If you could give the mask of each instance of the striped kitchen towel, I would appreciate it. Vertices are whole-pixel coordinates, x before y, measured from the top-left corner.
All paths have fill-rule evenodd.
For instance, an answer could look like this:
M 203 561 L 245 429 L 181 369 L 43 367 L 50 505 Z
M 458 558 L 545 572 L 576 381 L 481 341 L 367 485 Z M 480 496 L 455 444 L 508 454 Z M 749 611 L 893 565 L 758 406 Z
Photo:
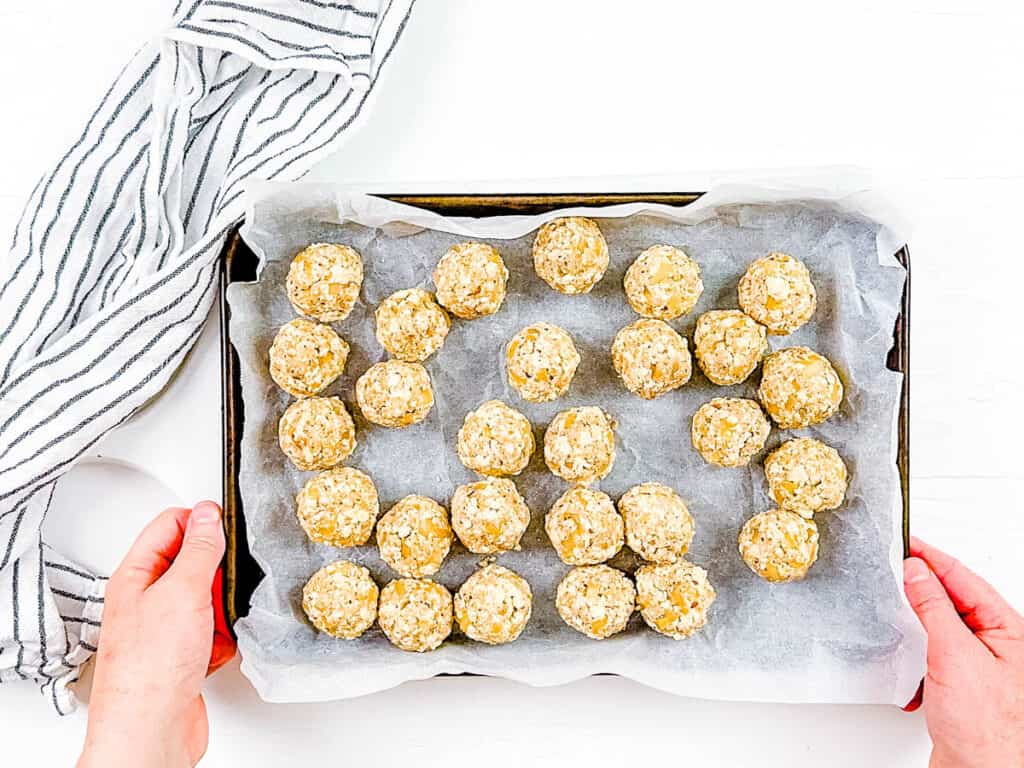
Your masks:
M 62 715 L 74 707 L 69 687 L 98 643 L 105 581 L 49 548 L 39 533 L 57 480 L 105 434 L 125 421 L 165 385 L 199 334 L 217 291 L 217 258 L 227 235 L 243 213 L 243 184 L 249 178 L 295 179 L 339 145 L 363 109 L 409 18 L 414 0 L 178 0 L 169 30 L 134 56 L 101 100 L 76 141 L 35 186 L 15 231 L 0 285 L 0 681 L 33 680 Z

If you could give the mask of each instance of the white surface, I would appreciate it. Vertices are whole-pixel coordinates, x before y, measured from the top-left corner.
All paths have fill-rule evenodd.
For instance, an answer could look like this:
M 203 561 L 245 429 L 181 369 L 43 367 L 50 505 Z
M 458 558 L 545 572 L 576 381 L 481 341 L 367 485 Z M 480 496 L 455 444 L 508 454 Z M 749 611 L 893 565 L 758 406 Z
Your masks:
M 852 163 L 870 168 L 913 226 L 912 513 L 915 532 L 956 553 L 1024 607 L 1024 583 L 1015 574 L 1023 538 L 1019 436 L 1024 432 L 1019 301 L 1024 272 L 1017 224 L 1024 193 L 1022 12 L 1019 3 L 990 0 L 872 0 L 852 6 L 815 2 L 725 3 L 421 0 L 379 90 L 376 108 L 351 142 L 316 177 L 436 190 L 463 190 L 471 179 L 575 177 L 669 173 L 689 190 L 706 186 L 713 170 Z M 757 706 L 672 698 L 621 680 L 602 678 L 554 689 L 536 690 L 492 680 L 439 680 L 407 685 L 388 693 L 333 705 L 271 706 L 260 703 L 233 664 L 207 686 L 213 737 L 205 766 L 320 762 L 435 765 L 465 755 L 463 762 L 576 765 L 661 759 L 730 766 L 923 766 L 929 749 L 922 718 L 883 707 Z M 0 72 L 32 68 L 33 77 L 3 79 L 7 120 L 0 126 L 0 230 L 10 232 L 35 179 L 70 140 L 123 62 L 167 10 L 167 0 L 108 0 L 103 10 L 65 0 L 37 0 L 0 6 Z M 79 469 L 63 486 L 47 528 L 91 566 L 109 569 L 157 506 L 220 494 L 219 363 L 216 328 L 210 328 L 169 391 L 132 428 L 150 450 L 177 458 L 168 490 L 123 470 Z M 69 765 L 81 744 L 86 709 L 58 722 L 31 685 L 0 691 L 0 741 L 10 764 Z M 548 183 L 488 184 L 493 189 L 557 189 Z M 697 116 L 675 98 L 682 91 L 703 109 Z M 572 191 L 611 187 L 581 180 Z M 385 704 L 395 719 L 374 716 Z

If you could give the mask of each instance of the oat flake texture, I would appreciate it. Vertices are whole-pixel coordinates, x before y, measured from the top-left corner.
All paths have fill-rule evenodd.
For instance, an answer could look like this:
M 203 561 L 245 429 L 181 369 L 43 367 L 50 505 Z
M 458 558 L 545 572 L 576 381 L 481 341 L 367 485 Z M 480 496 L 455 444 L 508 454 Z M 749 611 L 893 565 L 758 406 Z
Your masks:
M 642 398 L 650 400 L 685 385 L 691 379 L 692 363 L 686 340 L 664 321 L 647 319 L 637 321 L 619 331 L 612 343 L 611 354 L 614 367 L 626 388 Z
M 739 282 L 738 297 L 740 307 L 757 322 L 765 326 L 771 335 L 784 335 L 793 332 L 810 320 L 817 306 L 816 292 L 807 267 L 800 261 L 786 254 L 775 252 L 753 262 Z
M 695 533 L 694 520 L 682 498 L 671 487 L 655 482 L 646 482 L 629 489 L 618 501 L 618 508 L 624 520 L 627 545 L 644 560 L 655 563 L 671 563 L 683 557 L 687 552 Z
M 753 572 L 770 582 L 782 582 L 795 581 L 804 578 L 818 556 L 819 533 L 815 522 L 794 512 L 783 510 L 770 510 L 754 516 L 741 529 L 738 541 L 740 554 Z
M 360 254 L 347 245 L 319 243 L 306 247 L 295 256 L 291 263 L 286 283 L 288 297 L 296 312 L 322 322 L 336 322 L 346 318 L 357 301 L 363 278 L 363 264 Z
M 672 320 L 691 311 L 700 298 L 704 288 L 699 265 L 681 249 L 666 245 L 656 245 L 648 248 L 639 255 L 626 272 L 623 285 L 628 300 L 634 311 L 644 317 L 665 320 Z
M 281 388 L 295 397 L 305 397 L 317 395 L 342 374 L 350 351 L 349 346 L 330 326 L 298 318 L 282 326 L 269 350 L 269 374 Z
M 615 421 L 606 413 L 596 406 L 586 406 L 561 412 L 549 424 L 544 437 L 544 459 L 551 472 L 568 482 L 587 485 L 606 476 L 611 471 L 615 458 Z
M 361 546 L 367 542 L 379 512 L 378 494 L 370 477 L 359 470 L 349 467 L 339 467 L 316 474 L 308 480 L 298 494 L 296 500 L 296 511 L 299 522 L 312 542 L 327 544 L 337 547 Z
M 517 475 L 527 466 L 536 446 L 531 424 L 522 413 L 498 400 L 490 400 L 468 413 L 458 433 L 456 450 L 459 460 L 468 468 L 480 474 L 494 476 Z
M 846 466 L 836 450 L 813 438 L 800 438 L 785 442 L 765 458 L 764 469 L 770 495 L 781 508 L 792 510 L 810 518 L 816 512 L 835 509 L 842 504 L 846 492 L 848 477 Z
M 363 634 L 373 623 L 377 615 L 378 588 L 366 568 L 349 561 L 341 560 L 325 566 L 316 572 L 306 583 L 302 591 L 302 607 L 310 621 L 319 631 L 340 639 L 352 640 Z
M 286 409 L 278 424 L 278 437 L 281 450 L 299 470 L 315 470 L 331 468 L 350 456 L 356 447 L 355 425 L 344 404 L 337 397 L 312 397 L 296 401 Z
M 439 303 L 452 314 L 464 320 L 473 320 L 493 314 L 499 310 L 505 298 L 509 273 L 499 253 L 492 245 L 475 242 L 455 244 L 446 251 L 434 270 L 433 277 Z
M 422 422 L 430 412 L 434 404 L 434 394 L 429 374 L 422 365 L 398 360 L 390 360 L 374 364 L 356 381 L 356 398 L 362 415 L 369 421 L 380 426 L 391 428 L 403 428 Z
M 691 424 L 691 438 L 693 446 L 708 463 L 726 467 L 744 466 L 763 448 L 770 431 L 770 424 L 756 401 L 742 398 L 715 398 L 700 407 L 694 415 Z
M 609 253 L 607 244 L 597 223 L 590 219 L 582 217 L 567 217 L 547 223 L 538 230 L 533 246 L 533 260 L 537 275 L 556 291 L 571 295 L 588 293 L 603 276 L 609 263 Z
M 542 322 L 523 328 L 509 342 L 506 352 L 506 369 L 509 383 L 525 401 L 537 403 L 549 402 L 567 393 L 581 359 L 569 333 L 557 326 Z
M 701 315 L 698 319 L 693 339 L 695 356 L 702 371 L 711 383 L 725 386 L 739 384 L 746 380 L 757 367 L 768 350 L 766 328 L 738 310 L 712 310 Z
M 844 389 L 840 377 L 828 359 L 805 347 L 790 347 L 773 352 L 765 359 L 758 394 L 761 402 L 775 423 L 782 429 L 796 429 L 821 423 L 837 412 L 843 399 Z
M 404 578 L 389 582 L 381 592 L 379 606 L 379 623 L 382 631 L 394 646 L 404 651 L 421 653 L 437 649 L 451 633 L 453 624 L 453 606 L 451 593 L 442 585 L 425 579 Z
M 594 565 L 574 568 L 559 583 L 556 594 L 556 605 L 559 615 L 568 626 L 592 639 L 601 640 L 623 631 L 636 608 L 636 591 L 633 583 L 625 573 L 604 565 Z
M 432 499 L 419 495 L 409 495 L 400 500 L 381 518 L 377 525 L 376 536 L 380 557 L 398 574 L 409 577 L 424 577 L 433 575 L 439 570 L 451 547 L 453 536 L 447 512 L 444 507 Z
M 490 564 L 482 568 L 469 577 L 456 594 L 454 602 L 456 621 L 461 631 L 472 640 L 491 645 L 498 645 L 512 642 L 517 639 L 524 629 L 531 616 L 533 596 L 529 583 L 513 571 L 498 565 Z

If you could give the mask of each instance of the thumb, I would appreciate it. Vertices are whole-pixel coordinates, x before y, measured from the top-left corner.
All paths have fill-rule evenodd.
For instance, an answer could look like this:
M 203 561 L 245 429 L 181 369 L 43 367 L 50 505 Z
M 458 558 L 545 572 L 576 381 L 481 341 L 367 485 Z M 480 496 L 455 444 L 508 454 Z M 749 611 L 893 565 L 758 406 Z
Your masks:
M 974 636 L 964 624 L 941 583 L 925 562 L 916 556 L 904 560 L 904 589 L 911 606 L 928 635 L 928 664 L 930 673 L 935 665 L 941 665 L 944 659 L 956 657 L 958 648 L 962 649 Z
M 209 598 L 214 577 L 223 555 L 225 547 L 224 535 L 220 520 L 221 511 L 218 505 L 210 501 L 205 501 L 196 505 L 189 514 L 181 548 L 167 574 L 167 578 L 184 585 L 187 590 L 199 597 Z

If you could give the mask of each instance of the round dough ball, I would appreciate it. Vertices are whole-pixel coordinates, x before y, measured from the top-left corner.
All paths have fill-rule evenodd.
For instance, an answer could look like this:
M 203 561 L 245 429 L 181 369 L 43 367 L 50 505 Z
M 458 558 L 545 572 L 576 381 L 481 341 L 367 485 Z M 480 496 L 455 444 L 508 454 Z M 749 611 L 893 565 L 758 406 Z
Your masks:
M 331 468 L 350 456 L 356 447 L 355 425 L 343 402 L 338 397 L 311 397 L 293 402 L 286 410 L 279 421 L 278 433 L 280 448 L 298 469 L 306 471 Z
M 533 255 L 535 270 L 538 276 L 554 289 L 562 293 L 571 295 L 588 293 L 603 276 L 609 264 L 609 253 L 607 244 L 598 226 L 593 220 L 582 217 L 565 217 L 548 222 L 539 229 L 533 245 Z
M 344 369 L 349 353 L 349 345 L 329 326 L 300 318 L 296 318 L 283 326 L 277 333 L 269 351 L 269 369 L 271 377 L 283 390 L 296 397 L 306 397 L 318 394 L 340 376 Z
M 432 499 L 419 495 L 409 495 L 400 500 L 378 521 L 376 537 L 381 559 L 402 576 L 411 577 L 423 577 L 432 575 L 438 571 L 449 552 L 453 539 L 447 512 L 444 507 Z
M 529 620 L 532 610 L 532 591 L 527 581 L 511 570 L 491 563 L 477 571 L 457 590 L 454 602 L 456 620 L 462 632 L 474 640 L 493 645 L 512 642 L 520 635 Z
M 555 503 L 545 518 L 545 529 L 554 548 L 562 561 L 570 565 L 588 565 L 601 563 L 612 558 L 621 550 L 624 540 L 624 524 L 611 499 L 604 492 L 578 487 L 567 490 Z
M 800 438 L 787 441 L 767 456 L 764 467 L 770 495 L 781 508 L 797 512 L 806 517 L 810 517 L 816 512 L 835 509 L 842 503 L 847 489 L 847 469 L 837 451 L 817 440 L 809 438 Z
M 638 569 L 635 575 L 639 609 L 644 620 L 651 628 L 674 639 L 685 639 L 706 625 L 708 611 L 716 596 L 705 569 L 682 559 L 672 564 L 645 565 Z
M 747 466 L 751 457 L 762 449 L 770 431 L 770 424 L 756 401 L 742 398 L 715 398 L 700 407 L 692 418 L 691 437 L 693 445 L 707 462 L 725 467 Z
M 556 594 L 556 607 L 560 616 L 567 625 L 590 638 L 600 640 L 611 636 L 625 629 L 636 607 L 636 591 L 632 581 L 622 572 L 605 565 L 574 567 L 559 583 Z
M 379 590 L 366 568 L 350 561 L 340 560 L 325 566 L 319 570 L 308 580 L 303 589 L 302 607 L 311 622 L 318 630 L 340 639 L 356 639 L 371 626 L 376 618 Z
M 427 580 L 405 578 L 392 581 L 385 586 L 380 595 L 379 622 L 381 629 L 392 644 L 403 651 L 416 652 L 427 652 L 438 648 L 451 633 L 453 624 L 453 601 L 450 592 L 443 585 Z
M 769 582 L 788 582 L 803 579 L 817 558 L 819 533 L 815 522 L 794 512 L 783 510 L 771 510 L 756 515 L 746 522 L 739 535 L 738 541 L 739 551 L 743 559 L 753 572 Z
M 410 363 L 398 360 L 389 360 L 372 365 L 356 382 L 356 400 L 364 417 L 372 423 L 389 428 L 402 428 L 421 422 L 429 414 L 434 402 L 434 398 L 429 375 L 420 363 Z
M 630 548 L 645 560 L 655 563 L 670 563 L 684 557 L 694 536 L 694 521 L 683 500 L 672 488 L 655 482 L 648 482 L 633 487 L 619 499 L 618 508 L 625 522 L 626 541 Z
M 694 335 L 695 355 L 701 369 L 710 381 L 719 385 L 731 385 L 741 383 L 754 371 L 768 349 L 766 329 L 739 310 L 712 310 L 701 315 L 698 319 Z
M 421 289 L 414 288 L 395 292 L 382 301 L 375 312 L 376 338 L 393 357 L 407 362 L 420 362 L 426 359 L 441 347 L 450 329 L 450 321 L 447 314 L 436 302 L 431 294 Z
M 496 313 L 505 299 L 509 273 L 498 251 L 488 244 L 476 242 L 468 242 L 455 245 L 448 249 L 436 266 L 433 275 L 439 303 L 457 317 L 467 320 L 476 319 Z
M 784 335 L 795 331 L 810 319 L 816 309 L 816 293 L 807 268 L 800 260 L 783 253 L 774 252 L 752 262 L 739 282 L 738 289 L 739 304 L 743 311 L 766 328 L 770 335 Z
M 317 474 L 307 481 L 297 496 L 297 515 L 299 522 L 311 541 L 339 547 L 361 546 L 367 542 L 379 512 L 379 503 L 376 489 L 370 477 L 359 470 L 347 467 L 340 467 Z
M 640 316 L 664 320 L 670 320 L 690 312 L 699 300 L 704 288 L 699 265 L 681 249 L 666 245 L 655 245 L 644 251 L 628 268 L 624 278 L 624 290 L 631 306 Z
M 504 478 L 489 478 L 460 486 L 456 490 L 451 501 L 452 526 L 458 538 L 470 552 L 478 554 L 490 554 L 519 548 L 519 542 L 530 521 L 531 513 L 523 498 L 512 481 Z
M 591 406 L 568 409 L 557 414 L 546 430 L 544 438 L 544 456 L 547 466 L 554 474 L 571 483 L 587 485 L 606 476 L 611 470 L 615 457 L 615 423 L 601 408 Z
M 779 427 L 785 429 L 796 429 L 824 422 L 838 410 L 843 396 L 843 385 L 837 372 L 826 358 L 805 347 L 791 347 L 774 352 L 765 358 L 759 390 L 759 397 L 765 409 Z
M 517 475 L 527 466 L 536 446 L 531 424 L 524 415 L 499 400 L 489 400 L 466 416 L 457 438 L 457 456 L 466 467 L 483 475 L 496 476 Z
M 508 379 L 511 386 L 527 401 L 537 403 L 549 402 L 559 397 L 567 391 L 580 362 L 580 356 L 569 334 L 559 327 L 546 323 L 537 323 L 522 329 L 509 341 L 506 358 Z
M 325 322 L 337 322 L 348 316 L 358 298 L 363 279 L 363 264 L 359 253 L 346 245 L 318 243 L 309 246 L 294 256 L 286 280 L 287 295 L 297 313 Z
M 661 320 L 641 319 L 622 329 L 616 334 L 611 350 L 613 365 L 628 390 L 645 399 L 652 399 L 686 384 L 691 376 L 692 365 L 686 339 Z

